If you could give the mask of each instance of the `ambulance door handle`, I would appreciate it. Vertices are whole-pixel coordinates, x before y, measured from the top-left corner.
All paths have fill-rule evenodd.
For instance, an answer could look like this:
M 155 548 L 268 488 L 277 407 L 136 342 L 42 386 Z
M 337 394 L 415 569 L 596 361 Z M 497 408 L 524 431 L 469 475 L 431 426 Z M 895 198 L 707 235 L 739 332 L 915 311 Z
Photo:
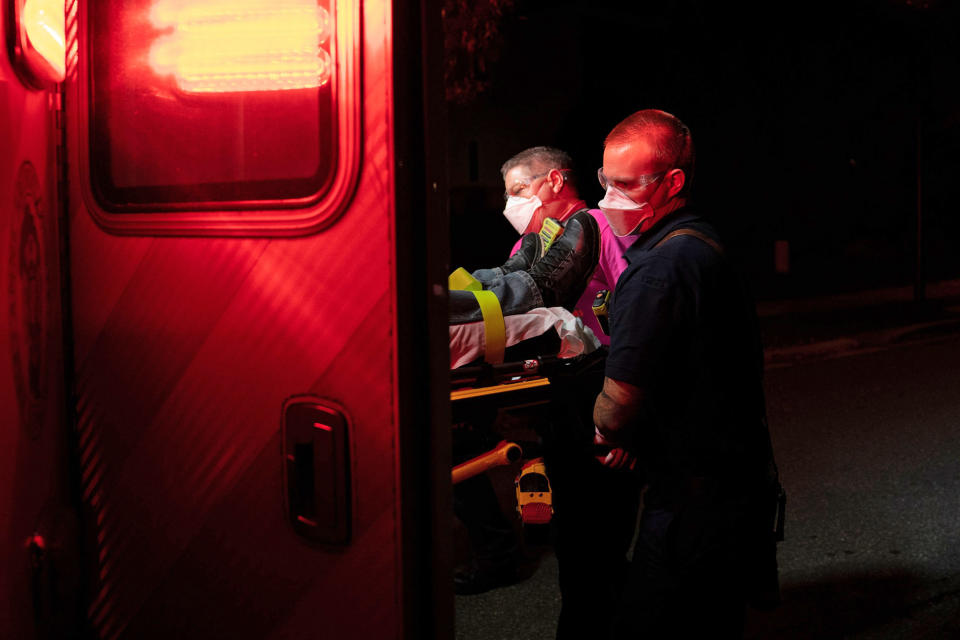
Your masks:
M 295 532 L 305 538 L 322 543 L 343 545 L 349 543 L 351 532 L 351 512 L 350 465 L 348 441 L 349 422 L 344 412 L 332 403 L 310 396 L 300 396 L 287 401 L 284 406 L 282 423 L 285 505 L 288 518 Z

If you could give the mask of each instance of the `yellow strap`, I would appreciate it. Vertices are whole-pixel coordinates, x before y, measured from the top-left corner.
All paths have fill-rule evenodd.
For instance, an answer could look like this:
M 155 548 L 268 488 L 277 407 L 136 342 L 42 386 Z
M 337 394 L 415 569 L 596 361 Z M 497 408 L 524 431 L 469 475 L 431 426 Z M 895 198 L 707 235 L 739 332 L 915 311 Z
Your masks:
M 500 301 L 492 291 L 473 291 L 479 305 L 483 318 L 485 334 L 485 361 L 491 364 L 498 364 L 503 362 L 506 343 L 506 333 Z
M 464 290 L 473 292 L 477 300 L 483 318 L 485 335 L 485 361 L 491 364 L 498 364 L 503 362 L 506 343 L 506 334 L 501 305 L 499 300 L 493 292 L 482 290 L 482 284 L 462 267 L 458 267 L 448 278 L 448 285 L 450 290 Z
M 464 267 L 460 267 L 451 273 L 448 279 L 448 286 L 450 290 L 459 290 L 478 291 L 482 289 L 482 284 L 469 273 Z

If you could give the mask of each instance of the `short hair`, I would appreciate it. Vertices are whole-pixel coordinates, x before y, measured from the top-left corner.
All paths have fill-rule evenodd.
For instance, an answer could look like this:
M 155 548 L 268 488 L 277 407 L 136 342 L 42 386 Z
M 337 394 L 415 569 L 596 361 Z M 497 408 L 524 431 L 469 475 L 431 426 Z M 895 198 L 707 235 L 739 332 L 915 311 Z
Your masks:
M 626 118 L 613 128 L 604 141 L 604 146 L 627 143 L 639 137 L 645 137 L 654 143 L 656 159 L 671 168 L 679 168 L 684 172 L 685 178 L 684 187 L 678 195 L 687 196 L 693 180 L 695 164 L 695 151 L 691 133 L 688 127 L 677 117 L 664 111 L 653 109 L 646 109 L 634 113 Z
M 501 177 L 506 180 L 506 173 L 518 166 L 529 166 L 535 171 L 557 169 L 564 173 L 566 181 L 575 187 L 575 182 L 573 178 L 574 166 L 572 158 L 569 154 L 562 150 L 547 146 L 536 146 L 522 151 L 507 160 L 501 167 Z

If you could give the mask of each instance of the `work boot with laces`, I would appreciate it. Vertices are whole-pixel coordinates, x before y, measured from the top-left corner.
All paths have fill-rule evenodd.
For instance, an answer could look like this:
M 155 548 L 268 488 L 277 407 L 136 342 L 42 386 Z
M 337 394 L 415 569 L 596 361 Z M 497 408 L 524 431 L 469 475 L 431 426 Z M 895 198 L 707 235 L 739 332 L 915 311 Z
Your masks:
M 600 237 L 599 226 L 591 214 L 586 211 L 580 211 L 567 220 L 562 236 L 556 239 L 546 253 L 528 272 L 540 290 L 545 307 L 561 306 L 571 310 L 583 293 L 599 262 L 600 250 Z
M 531 232 L 523 236 L 520 246 L 517 252 L 509 258 L 500 268 L 504 274 L 522 270 L 525 271 L 530 269 L 540 258 L 542 254 L 542 240 L 538 233 Z

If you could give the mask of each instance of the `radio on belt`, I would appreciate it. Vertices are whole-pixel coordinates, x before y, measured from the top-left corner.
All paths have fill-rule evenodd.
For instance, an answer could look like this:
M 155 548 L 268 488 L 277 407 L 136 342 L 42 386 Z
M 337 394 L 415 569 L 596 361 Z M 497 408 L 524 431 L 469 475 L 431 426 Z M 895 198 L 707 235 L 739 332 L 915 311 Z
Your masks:
M 610 336 L 608 317 L 608 305 L 611 291 L 604 289 L 597 293 L 592 305 L 592 309 L 604 334 Z

